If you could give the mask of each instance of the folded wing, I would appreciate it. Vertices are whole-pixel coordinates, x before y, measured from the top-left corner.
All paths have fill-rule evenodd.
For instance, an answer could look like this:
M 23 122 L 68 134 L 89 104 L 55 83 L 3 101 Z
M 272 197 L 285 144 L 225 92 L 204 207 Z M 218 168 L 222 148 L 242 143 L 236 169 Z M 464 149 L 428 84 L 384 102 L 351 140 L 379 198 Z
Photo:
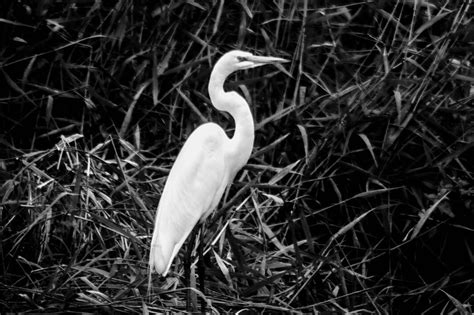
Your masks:
M 230 140 L 220 127 L 212 122 L 201 126 L 193 132 L 185 143 L 176 160 L 170 172 L 161 197 L 156 215 L 151 247 L 149 262 L 151 273 L 154 269 L 165 277 L 173 260 L 186 239 L 200 219 L 206 217 L 217 205 L 229 181 L 229 174 L 225 159 L 225 148 Z

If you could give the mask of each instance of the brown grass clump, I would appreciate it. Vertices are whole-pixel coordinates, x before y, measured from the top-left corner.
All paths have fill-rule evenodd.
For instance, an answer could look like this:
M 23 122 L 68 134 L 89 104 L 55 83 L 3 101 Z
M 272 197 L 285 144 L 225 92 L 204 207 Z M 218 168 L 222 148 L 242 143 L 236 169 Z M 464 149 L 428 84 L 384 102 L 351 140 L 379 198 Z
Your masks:
M 147 284 L 147 258 L 154 215 L 166 175 L 188 134 L 204 121 L 216 121 L 231 134 L 234 121 L 211 108 L 206 85 L 213 64 L 222 53 L 236 48 L 293 60 L 284 73 L 272 67 L 239 73 L 229 79 L 228 88 L 238 90 L 251 104 L 256 124 L 256 143 L 250 162 L 240 173 L 203 231 L 206 294 L 196 293 L 210 312 L 306 313 L 328 311 L 343 313 L 472 313 L 474 301 L 474 132 L 473 1 L 242 1 L 175 1 L 171 3 L 135 1 L 13 1 L 0 4 L 0 153 L 0 262 L 0 311 L 5 312 L 57 312 L 61 311 L 142 313 L 185 310 L 186 290 L 183 284 L 183 250 L 166 279 L 154 278 L 150 288 Z

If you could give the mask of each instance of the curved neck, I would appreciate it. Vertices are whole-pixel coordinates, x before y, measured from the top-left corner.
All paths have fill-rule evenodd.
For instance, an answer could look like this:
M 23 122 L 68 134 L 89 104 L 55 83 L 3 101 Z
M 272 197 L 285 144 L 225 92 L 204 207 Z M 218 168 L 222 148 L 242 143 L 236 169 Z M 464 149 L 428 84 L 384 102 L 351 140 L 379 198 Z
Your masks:
M 254 124 L 251 112 L 248 104 L 242 96 L 235 92 L 225 92 L 223 86 L 225 80 L 230 73 L 219 71 L 219 67 L 214 67 L 211 75 L 208 89 L 211 101 L 214 107 L 219 110 L 228 112 L 233 117 L 235 124 L 235 131 L 233 136 L 230 140 L 230 146 L 228 146 L 227 154 L 229 155 L 228 161 L 232 161 L 231 167 L 232 171 L 232 177 L 242 167 L 246 164 L 250 156 L 253 147 L 254 139 Z

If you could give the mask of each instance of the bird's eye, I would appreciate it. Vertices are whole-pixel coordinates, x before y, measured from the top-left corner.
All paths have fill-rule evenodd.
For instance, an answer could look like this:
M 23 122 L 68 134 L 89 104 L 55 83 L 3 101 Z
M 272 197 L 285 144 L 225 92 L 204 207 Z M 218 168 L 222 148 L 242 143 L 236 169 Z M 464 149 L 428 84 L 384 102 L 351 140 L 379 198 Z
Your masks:
M 240 62 L 248 61 L 249 60 L 245 57 L 241 56 L 237 56 L 237 60 Z

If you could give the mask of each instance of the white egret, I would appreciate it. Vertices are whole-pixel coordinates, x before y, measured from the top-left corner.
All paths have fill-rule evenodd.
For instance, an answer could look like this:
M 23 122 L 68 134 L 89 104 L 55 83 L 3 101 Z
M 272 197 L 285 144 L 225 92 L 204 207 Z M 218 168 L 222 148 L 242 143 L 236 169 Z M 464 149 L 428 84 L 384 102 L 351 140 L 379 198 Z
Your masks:
M 231 115 L 235 122 L 235 131 L 233 137 L 229 138 L 221 127 L 214 123 L 205 123 L 192 132 L 179 153 L 170 172 L 161 197 L 156 215 L 149 260 L 150 273 L 154 271 L 166 276 L 173 261 L 185 240 L 199 221 L 203 222 L 218 204 L 227 185 L 231 183 L 237 172 L 247 163 L 253 147 L 254 137 L 254 125 L 252 116 L 249 106 L 243 97 L 235 92 L 226 92 L 223 87 L 225 79 L 234 71 L 252 68 L 268 64 L 288 62 L 283 58 L 256 56 L 248 52 L 233 50 L 223 55 L 217 62 L 212 71 L 208 87 L 209 96 L 214 107 Z

